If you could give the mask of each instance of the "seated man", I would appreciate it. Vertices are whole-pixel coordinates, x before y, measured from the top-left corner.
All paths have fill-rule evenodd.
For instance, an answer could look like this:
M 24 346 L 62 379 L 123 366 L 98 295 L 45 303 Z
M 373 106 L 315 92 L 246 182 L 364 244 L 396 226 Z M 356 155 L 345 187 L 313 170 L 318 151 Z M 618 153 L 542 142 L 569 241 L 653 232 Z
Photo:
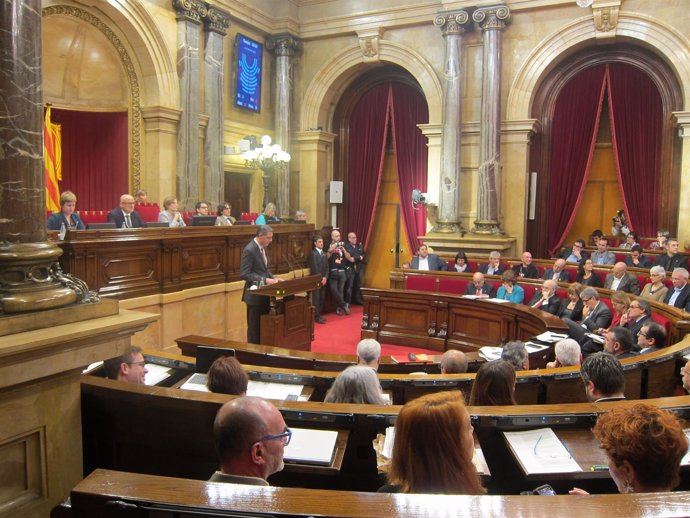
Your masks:
M 677 268 L 681 268 L 688 269 L 688 257 L 679 252 L 679 241 L 675 238 L 669 238 L 666 243 L 666 252 L 657 257 L 655 264 L 664 267 L 667 272 L 672 272 Z
M 465 295 L 474 295 L 480 297 L 495 297 L 496 293 L 495 287 L 489 283 L 485 282 L 484 274 L 480 272 L 475 272 L 473 275 L 473 282 L 468 284 L 466 288 Z
M 381 348 L 380 344 L 376 339 L 361 339 L 357 346 L 357 365 L 370 367 L 375 370 L 377 370 L 380 362 Z
M 600 265 L 608 264 L 612 265 L 616 263 L 616 258 L 614 253 L 608 250 L 608 239 L 605 237 L 600 237 L 596 245 L 597 249 L 591 255 L 592 262 L 595 266 Z
M 604 288 L 616 291 L 622 291 L 636 295 L 639 295 L 640 290 L 637 277 L 627 273 L 627 268 L 625 262 L 616 262 L 611 273 L 607 274 L 605 281 Z
M 111 210 L 107 216 L 107 221 L 110 222 L 115 223 L 116 228 L 139 228 L 146 227 L 146 223 L 142 219 L 138 212 L 134 210 L 135 202 L 134 198 L 128 194 L 123 194 L 120 198 L 120 206 Z
M 579 366 L 582 361 L 582 356 L 580 346 L 575 340 L 569 338 L 558 341 L 555 345 L 555 361 L 547 363 L 546 367 L 549 368 L 565 367 L 570 366 Z
M 198 201 L 195 205 L 195 212 L 193 216 L 208 216 L 209 214 L 209 207 L 207 202 L 202 201 Z
M 445 351 L 441 357 L 440 364 L 441 374 L 453 374 L 466 373 L 468 368 L 468 359 L 464 352 L 453 349 Z
M 578 239 L 574 241 L 572 248 L 564 248 L 560 255 L 558 257 L 563 259 L 567 262 L 579 263 L 584 260 L 590 255 L 584 250 L 585 246 L 585 241 L 581 239 Z
M 521 264 L 517 265 L 512 268 L 514 271 L 517 277 L 520 277 L 536 279 L 540 277 L 539 276 L 538 269 L 532 263 L 532 255 L 529 251 L 524 251 L 521 257 Z
M 411 263 L 411 268 L 413 269 L 435 271 L 447 271 L 447 263 L 439 258 L 439 256 L 435 254 L 429 254 L 427 245 L 422 244 L 419 248 L 418 255 L 412 258 Z
M 135 384 L 145 384 L 145 376 L 148 371 L 146 367 L 144 358 L 140 348 L 133 345 L 128 352 L 121 356 L 109 359 L 104 361 L 104 367 L 107 378 Z
M 631 357 L 637 356 L 638 353 L 632 351 L 633 343 L 634 343 L 632 333 L 627 328 L 620 326 L 615 326 L 605 333 L 604 351 L 613 355 L 620 360 Z
M 552 280 L 556 282 L 562 282 L 571 283 L 571 278 L 570 273 L 564 269 L 566 265 L 566 260 L 562 258 L 558 258 L 554 263 L 553 267 L 545 270 L 543 277 L 543 279 L 548 280 Z
M 685 364 L 680 370 L 680 373 L 682 377 L 682 381 L 683 387 L 685 391 L 690 393 L 690 359 Z
M 645 354 L 650 352 L 654 352 L 666 346 L 666 329 L 661 325 L 650 320 L 643 326 L 637 334 L 637 345 L 640 349 L 640 354 Z
M 588 401 L 593 402 L 617 401 L 625 399 L 625 380 L 624 373 L 619 361 L 611 354 L 604 352 L 599 352 L 588 357 L 582 362 L 580 374 L 585 386 L 586 393 Z
M 687 269 L 683 268 L 677 268 L 673 270 L 672 277 L 673 289 L 668 290 L 666 297 L 664 299 L 664 303 L 668 304 L 681 309 L 687 312 L 690 312 L 690 285 L 688 282 L 689 273 Z
M 597 329 L 606 329 L 610 326 L 612 319 L 612 315 L 610 310 L 606 304 L 600 300 L 599 294 L 595 288 L 589 287 L 583 289 L 580 295 L 584 308 L 582 313 L 586 315 L 580 324 L 567 318 L 563 321 L 568 325 L 570 337 L 576 340 L 582 346 L 587 339 L 586 334 L 588 332 L 592 333 Z M 588 354 L 602 350 L 602 346 L 590 340 L 591 344 L 589 349 L 583 347 L 583 353 Z
M 504 345 L 501 355 L 501 359 L 506 361 L 511 364 L 516 371 L 529 369 L 529 356 L 524 342 L 518 341 L 511 341 Z
M 297 223 L 306 223 L 307 219 L 307 215 L 306 211 L 300 209 L 295 212 L 295 217 L 294 222 Z
M 492 251 L 489 255 L 489 260 L 488 264 L 481 265 L 478 271 L 486 275 L 501 275 L 505 269 L 500 265 L 501 258 L 501 254 L 497 251 Z
M 637 348 L 638 334 L 644 325 L 652 322 L 651 315 L 652 308 L 646 299 L 636 299 L 631 301 L 627 312 L 623 314 L 620 321 L 620 325 L 625 327 L 630 330 L 634 342 L 633 349 L 638 350 Z
M 626 266 L 630 267 L 645 268 L 649 268 L 650 264 L 648 258 L 643 255 L 643 249 L 641 245 L 637 244 L 632 246 L 630 255 L 626 257 L 625 262 Z
M 556 291 L 558 286 L 556 282 L 552 280 L 543 280 L 541 291 L 537 291 L 528 305 L 533 308 L 548 312 L 555 315 L 559 312 L 561 302 L 556 293 Z
M 226 403 L 219 409 L 214 422 L 214 442 L 221 468 L 208 480 L 212 482 L 226 482 L 240 484 L 268 486 L 267 478 L 274 473 L 282 470 L 284 466 L 283 458 L 284 448 L 289 442 L 292 433 L 287 427 L 281 414 L 275 406 L 260 398 L 244 396 L 234 399 Z

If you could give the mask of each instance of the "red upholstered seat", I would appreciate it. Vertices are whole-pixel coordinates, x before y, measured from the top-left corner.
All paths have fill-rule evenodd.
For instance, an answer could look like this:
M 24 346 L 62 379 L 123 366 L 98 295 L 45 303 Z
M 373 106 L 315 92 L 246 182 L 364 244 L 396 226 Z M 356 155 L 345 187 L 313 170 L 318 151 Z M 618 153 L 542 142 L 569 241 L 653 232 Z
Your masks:
M 523 288 L 524 292 L 524 297 L 523 304 L 529 304 L 539 286 L 532 284 L 527 284 L 517 283 Z
M 448 278 L 439 278 L 439 292 L 453 294 L 464 294 L 467 286 L 470 281 L 465 278 L 458 279 Z
M 158 204 L 148 204 L 140 204 L 135 206 L 135 210 L 139 213 L 143 220 L 143 221 L 147 223 L 152 222 L 157 222 L 160 211 Z
M 651 314 L 653 321 L 663 326 L 666 330 L 667 335 L 670 333 L 671 329 L 671 321 L 667 318 L 664 316 L 654 313 Z
M 610 310 L 612 315 L 613 315 L 614 310 L 612 301 L 608 298 L 601 297 L 600 300 L 606 304 Z
M 191 218 L 194 214 L 194 213 L 187 211 L 181 213 L 184 221 L 186 225 L 189 225 Z
M 418 276 L 407 276 L 405 279 L 405 288 L 411 290 L 424 291 L 437 292 L 436 277 Z
M 108 211 L 78 211 L 78 215 L 87 226 L 91 223 L 106 223 Z

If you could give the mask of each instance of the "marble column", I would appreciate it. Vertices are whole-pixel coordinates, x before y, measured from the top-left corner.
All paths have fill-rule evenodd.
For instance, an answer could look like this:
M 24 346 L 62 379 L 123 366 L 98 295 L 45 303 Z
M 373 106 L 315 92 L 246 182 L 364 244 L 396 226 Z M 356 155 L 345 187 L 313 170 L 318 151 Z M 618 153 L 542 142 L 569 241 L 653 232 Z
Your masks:
M 438 207 L 438 217 L 434 231 L 442 233 L 455 233 L 460 231 L 460 181 L 461 111 L 462 92 L 461 85 L 462 37 L 465 31 L 464 25 L 470 20 L 467 11 L 462 10 L 457 12 L 440 14 L 434 19 L 434 25 L 440 27 L 445 41 L 444 75 L 443 79 L 444 99 L 444 110 L 442 134 L 440 179 Z
M 284 151 L 290 152 L 291 101 L 293 86 L 292 61 L 295 54 L 301 47 L 301 42 L 288 33 L 267 38 L 266 48 L 273 51 L 276 57 L 275 78 L 275 135 L 274 142 L 280 145 Z M 276 202 L 278 217 L 283 220 L 292 218 L 290 203 L 290 167 L 289 162 L 286 167 L 275 170 Z
M 484 44 L 483 53 L 482 103 L 481 112 L 480 141 L 480 160 L 478 180 L 478 193 L 477 216 L 472 232 L 484 234 L 501 234 L 499 218 L 501 199 L 501 168 L 500 151 L 501 97 L 500 93 L 501 77 L 501 54 L 502 32 L 510 18 L 510 12 L 507 6 L 497 6 L 477 9 L 473 14 L 473 20 L 478 23 L 483 33 Z
M 199 0 L 172 0 L 177 18 L 177 66 L 180 84 L 180 107 L 182 111 L 177 134 L 177 197 L 181 208 L 190 211 L 198 200 L 199 194 L 198 178 L 199 174 L 199 144 L 198 140 L 199 130 L 200 96 L 200 67 L 199 58 L 200 36 L 200 26 L 207 13 L 207 5 Z
M 0 9 L 0 140 L 0 313 L 12 313 L 57 307 L 75 302 L 76 298 L 74 290 L 64 287 L 56 275 L 57 261 L 62 252 L 57 244 L 46 242 L 45 207 L 45 177 L 43 157 L 43 112 L 41 18 L 41 0 L 5 0 Z
M 225 201 L 224 188 L 224 150 L 223 146 L 224 130 L 224 101 L 225 97 L 224 78 L 225 63 L 224 56 L 224 38 L 230 25 L 230 18 L 228 13 L 214 7 L 209 6 L 205 24 L 207 33 L 205 55 L 205 90 L 204 95 L 205 109 L 208 119 L 204 144 L 204 199 L 215 206 Z

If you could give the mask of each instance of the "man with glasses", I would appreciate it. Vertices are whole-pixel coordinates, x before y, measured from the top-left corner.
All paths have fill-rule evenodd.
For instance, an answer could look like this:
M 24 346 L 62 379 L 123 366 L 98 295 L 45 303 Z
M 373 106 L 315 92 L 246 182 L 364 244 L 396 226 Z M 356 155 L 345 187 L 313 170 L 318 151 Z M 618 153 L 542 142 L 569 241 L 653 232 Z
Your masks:
M 283 457 L 285 447 L 290 441 L 292 433 L 287 427 L 281 414 L 276 407 L 261 398 L 251 397 L 239 397 L 226 403 L 219 409 L 214 422 L 214 442 L 220 465 L 220 469 L 208 480 L 212 482 L 226 482 L 240 484 L 268 486 L 267 477 L 282 470 L 284 466 Z
M 588 253 L 584 250 L 585 246 L 585 241 L 581 239 L 578 239 L 574 241 L 572 248 L 564 248 L 562 253 L 558 256 L 568 262 L 579 263 L 584 260 L 588 258 Z
M 687 312 L 690 312 L 690 285 L 688 282 L 689 273 L 687 269 L 683 268 L 677 268 L 673 270 L 672 277 L 673 289 L 669 289 L 664 299 L 664 303 L 668 304 L 681 309 Z
M 645 354 L 650 352 L 654 352 L 666 346 L 666 329 L 661 325 L 655 322 L 650 322 L 644 325 L 637 334 L 637 343 L 641 354 Z
M 627 328 L 620 326 L 615 326 L 605 333 L 604 351 L 613 355 L 620 360 L 636 356 L 638 353 L 632 351 L 634 341 L 633 336 Z
M 583 313 L 584 317 L 581 323 L 577 323 L 570 319 L 564 318 L 564 322 L 568 325 L 570 337 L 576 340 L 582 347 L 583 354 L 590 354 L 602 350 L 602 346 L 587 338 L 586 333 L 592 333 L 597 329 L 608 329 L 612 321 L 612 315 L 610 310 L 606 304 L 600 300 L 599 294 L 595 288 L 587 287 L 581 292 L 580 297 L 583 304 Z
M 209 214 L 209 207 L 207 202 L 202 201 L 198 201 L 195 206 L 195 216 L 208 216 Z
M 107 221 L 115 224 L 117 228 L 141 228 L 146 227 L 146 224 L 141 217 L 138 212 L 134 210 L 135 204 L 134 198 L 128 194 L 123 194 L 120 198 L 120 206 L 111 210 L 107 216 Z
M 145 360 L 140 348 L 133 345 L 128 352 L 121 356 L 109 359 L 104 362 L 104 369 L 108 378 L 135 384 L 145 384 L 145 376 L 148 371 L 145 365 Z
M 623 314 L 620 321 L 620 325 L 625 327 L 631 331 L 636 346 L 638 342 L 638 335 L 643 326 L 647 325 L 652 322 L 651 315 L 651 307 L 648 301 L 644 299 L 635 299 L 631 301 L 627 312 Z

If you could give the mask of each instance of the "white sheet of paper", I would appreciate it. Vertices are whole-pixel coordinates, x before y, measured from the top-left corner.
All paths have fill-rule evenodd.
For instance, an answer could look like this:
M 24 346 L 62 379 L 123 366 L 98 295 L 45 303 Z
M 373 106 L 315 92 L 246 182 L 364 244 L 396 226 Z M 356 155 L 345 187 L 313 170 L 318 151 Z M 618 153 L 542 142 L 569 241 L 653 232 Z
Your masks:
M 528 353 L 531 353 L 547 349 L 550 346 L 542 345 L 544 344 L 539 344 L 529 341 L 525 344 Z
M 568 473 L 582 471 L 563 444 L 550 427 L 517 432 L 503 432 L 513 452 L 527 475 L 541 473 Z
M 568 338 L 568 335 L 564 334 L 555 333 L 547 331 L 535 337 L 537 339 L 544 342 L 554 343 L 563 339 Z
M 250 380 L 247 389 L 247 395 L 260 397 L 268 399 L 281 400 L 285 400 L 289 396 L 293 396 L 298 399 L 302 392 L 304 385 L 299 385 L 258 381 Z
M 296 462 L 327 465 L 330 464 L 335 448 L 338 432 L 330 430 L 320 430 L 296 428 L 291 428 L 292 434 L 291 440 L 284 450 L 284 459 L 288 462 Z
M 149 371 L 145 375 L 145 385 L 151 386 L 156 385 L 163 380 L 167 378 L 172 374 L 173 370 L 170 368 L 162 366 L 157 364 L 153 364 L 147 363 L 145 368 Z
M 501 358 L 502 348 L 498 347 L 485 346 L 480 348 L 479 355 L 489 361 L 496 360 Z
M 686 454 L 685 454 L 681 460 L 681 464 L 682 466 L 686 466 L 690 465 L 690 448 Z M 683 430 L 685 434 L 689 441 L 690 441 L 690 429 L 685 429 Z
M 179 387 L 182 389 L 200 391 L 205 392 L 209 392 L 209 391 L 206 385 L 207 381 L 207 375 L 202 373 L 195 373 L 182 385 Z

